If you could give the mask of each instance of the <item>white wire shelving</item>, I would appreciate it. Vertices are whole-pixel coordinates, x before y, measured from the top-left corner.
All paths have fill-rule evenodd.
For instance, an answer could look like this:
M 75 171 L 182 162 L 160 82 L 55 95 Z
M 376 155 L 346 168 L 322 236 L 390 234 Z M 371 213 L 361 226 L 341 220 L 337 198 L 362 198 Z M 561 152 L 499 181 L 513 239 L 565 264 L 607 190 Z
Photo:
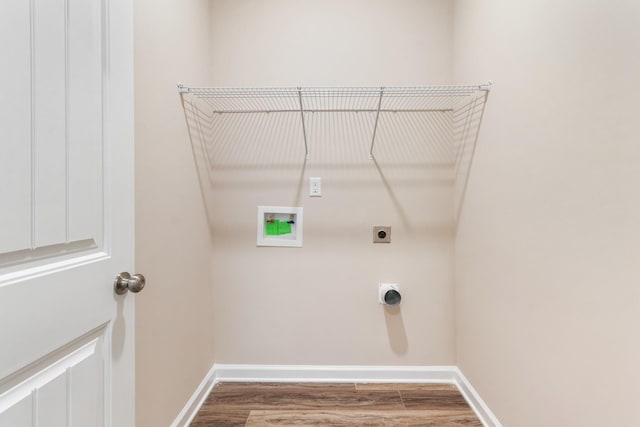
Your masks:
M 306 159 L 310 158 L 309 153 L 305 120 L 305 113 L 375 113 L 375 119 L 371 133 L 371 142 L 368 156 L 373 159 L 374 149 L 380 113 L 423 113 L 452 111 L 477 96 L 490 92 L 492 81 L 483 84 L 475 85 L 392 86 L 368 87 L 275 87 L 269 88 L 247 87 L 238 88 L 220 87 L 189 87 L 179 83 L 177 88 L 182 96 L 192 96 L 200 101 L 210 114 L 290 113 L 299 114 L 302 125 L 302 139 L 304 143 Z

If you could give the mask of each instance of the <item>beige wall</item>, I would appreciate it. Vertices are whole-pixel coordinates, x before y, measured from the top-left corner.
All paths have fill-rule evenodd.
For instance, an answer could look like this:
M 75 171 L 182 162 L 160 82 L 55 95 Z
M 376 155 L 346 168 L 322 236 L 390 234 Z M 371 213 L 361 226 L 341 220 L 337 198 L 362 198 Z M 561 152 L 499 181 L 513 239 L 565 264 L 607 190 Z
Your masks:
M 209 2 L 205 0 L 135 0 L 135 61 L 136 244 L 136 270 L 147 276 L 147 288 L 137 297 L 136 372 L 137 427 L 169 426 L 213 364 L 210 252 L 211 248 L 207 223 L 176 85 L 177 80 L 206 81 L 209 38 Z
M 640 94 L 640 3 L 632 1 L 459 1 L 455 2 L 454 59 L 454 82 L 494 79 L 496 84 L 489 98 L 456 239 L 456 317 L 458 365 L 506 427 L 640 425 L 640 367 L 640 285 L 640 148 L 637 125 Z
M 255 86 L 327 85 L 449 84 L 451 68 L 452 1 L 446 0 L 246 0 L 212 0 L 211 44 L 212 70 L 210 85 Z
M 399 137 L 398 121 L 381 131 L 377 165 L 367 158 L 372 115 L 309 116 L 310 160 L 305 164 L 299 117 L 257 117 L 245 122 L 227 122 L 222 125 L 224 135 L 205 146 L 209 160 L 208 172 L 201 170 L 212 217 L 215 358 L 218 363 L 378 365 L 433 365 L 454 363 L 452 177 L 451 168 L 422 146 L 416 146 L 416 136 Z M 212 69 L 206 84 L 223 86 L 374 85 L 448 83 L 451 75 L 451 1 L 278 0 L 248 1 L 212 1 L 211 42 Z M 304 248 L 256 248 L 256 217 L 258 205 L 304 206 Z M 377 302 L 377 287 L 380 282 L 399 282 L 404 298 L 400 312 L 386 312 Z M 372 245 L 372 225 L 392 225 L 392 244 Z M 308 177 L 317 175 L 323 179 L 323 198 L 308 198 Z M 406 124 L 408 132 L 420 133 L 420 124 Z
M 639 148 L 633 119 L 637 116 L 640 12 L 635 2 L 446 1 L 336 0 L 172 1 L 136 0 L 136 137 L 137 269 L 149 277 L 149 287 L 137 299 L 138 426 L 166 425 L 175 417 L 211 365 L 216 342 L 216 362 L 275 364 L 458 364 L 505 426 L 639 425 L 640 344 L 636 328 L 640 318 L 640 242 Z M 217 123 L 222 132 L 203 146 L 200 173 L 206 204 L 204 209 L 174 83 L 180 79 L 191 85 L 254 86 L 476 83 L 492 78 L 496 83 L 488 102 L 457 231 L 454 237 L 453 178 L 448 162 L 418 144 L 425 123 L 388 121 L 379 138 L 377 164 L 367 159 L 371 116 L 309 117 L 310 158 L 305 164 L 298 119 L 284 116 Z M 300 249 L 255 247 L 256 208 L 259 204 L 305 207 L 304 247 Z M 385 311 L 375 302 L 378 282 L 399 282 L 405 297 L 400 312 Z M 392 245 L 371 245 L 371 225 L 392 225 Z M 307 197 L 309 176 L 323 177 L 323 198 Z

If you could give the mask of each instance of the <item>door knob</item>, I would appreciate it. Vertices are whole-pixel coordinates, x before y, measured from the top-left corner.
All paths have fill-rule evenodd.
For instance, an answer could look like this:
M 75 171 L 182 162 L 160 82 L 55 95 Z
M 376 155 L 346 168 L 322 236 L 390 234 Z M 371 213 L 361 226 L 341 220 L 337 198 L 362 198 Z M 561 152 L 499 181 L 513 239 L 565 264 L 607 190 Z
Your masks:
M 136 293 L 141 292 L 145 285 L 145 277 L 140 274 L 135 274 L 132 276 L 127 272 L 121 272 L 116 278 L 114 282 L 114 289 L 116 294 L 121 295 L 125 294 L 129 291 Z

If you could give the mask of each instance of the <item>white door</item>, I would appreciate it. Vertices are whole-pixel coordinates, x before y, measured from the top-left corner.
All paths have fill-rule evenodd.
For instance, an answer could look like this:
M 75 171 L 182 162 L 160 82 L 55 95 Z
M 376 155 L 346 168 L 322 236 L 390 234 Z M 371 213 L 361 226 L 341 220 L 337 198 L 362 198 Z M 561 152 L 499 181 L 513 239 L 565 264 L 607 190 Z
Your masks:
M 113 288 L 114 276 L 123 271 L 133 272 L 133 217 L 132 0 L 0 0 L 0 427 L 84 427 L 101 426 L 130 427 L 134 425 L 133 324 L 134 295 L 115 295 Z

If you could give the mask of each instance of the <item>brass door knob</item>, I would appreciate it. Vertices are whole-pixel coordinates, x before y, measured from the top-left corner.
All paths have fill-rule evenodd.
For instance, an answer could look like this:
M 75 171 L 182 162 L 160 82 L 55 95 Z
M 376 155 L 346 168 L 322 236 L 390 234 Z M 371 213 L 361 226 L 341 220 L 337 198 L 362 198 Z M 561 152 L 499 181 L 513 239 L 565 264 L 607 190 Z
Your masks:
M 121 272 L 116 278 L 114 282 L 114 289 L 116 294 L 121 295 L 125 294 L 129 291 L 136 293 L 140 292 L 144 288 L 146 281 L 144 276 L 140 274 L 135 274 L 132 276 L 126 272 Z

